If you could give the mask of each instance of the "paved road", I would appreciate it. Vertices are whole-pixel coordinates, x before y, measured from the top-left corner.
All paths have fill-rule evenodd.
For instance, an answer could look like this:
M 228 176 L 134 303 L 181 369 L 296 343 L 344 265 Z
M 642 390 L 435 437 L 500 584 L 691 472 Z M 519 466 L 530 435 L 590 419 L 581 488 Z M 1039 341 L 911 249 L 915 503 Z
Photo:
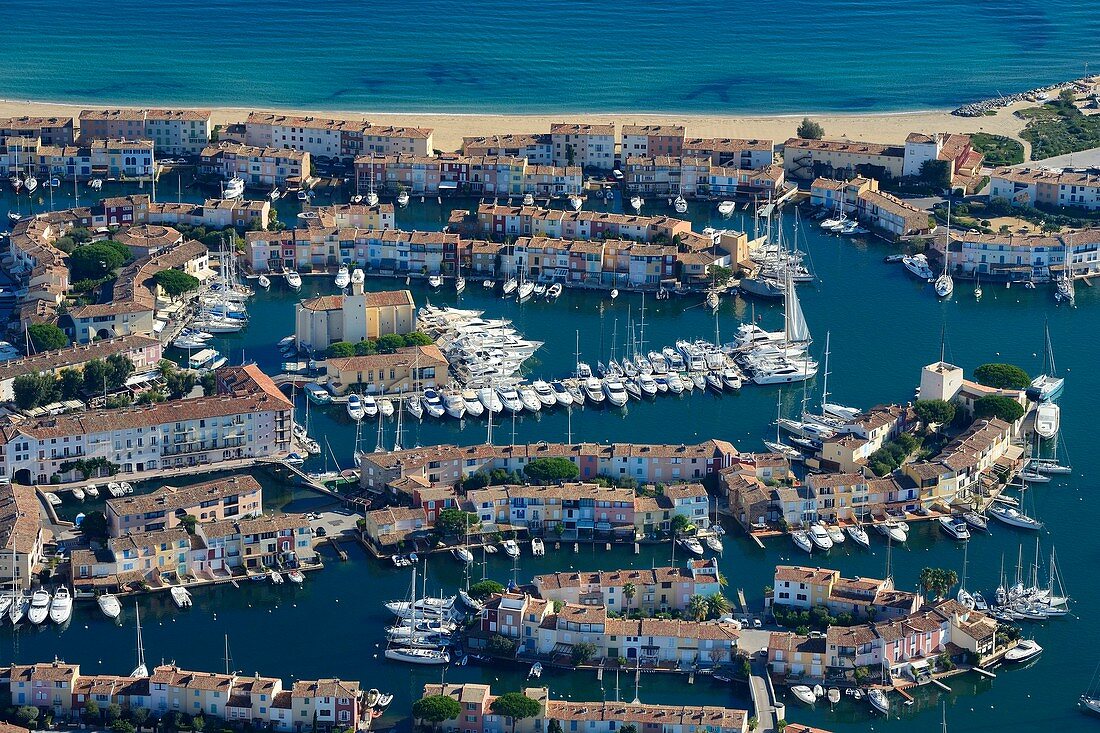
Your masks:
M 767 671 L 767 662 L 766 657 L 755 656 L 751 662 L 752 674 L 749 681 L 751 696 L 753 700 L 758 724 L 756 729 L 758 733 L 772 733 L 777 730 L 777 722 L 774 707 L 772 706 L 765 678 Z
M 1025 163 L 1013 167 L 1026 167 L 1039 165 L 1052 168 L 1091 168 L 1100 167 L 1100 147 L 1090 149 L 1064 155 L 1051 157 L 1038 161 L 1028 161 L 1025 156 Z

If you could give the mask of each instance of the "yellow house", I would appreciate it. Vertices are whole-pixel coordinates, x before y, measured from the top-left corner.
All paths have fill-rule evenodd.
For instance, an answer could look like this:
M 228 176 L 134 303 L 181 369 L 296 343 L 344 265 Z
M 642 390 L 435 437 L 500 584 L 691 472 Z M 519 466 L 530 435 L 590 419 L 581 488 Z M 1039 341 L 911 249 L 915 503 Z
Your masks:
M 79 675 L 79 665 L 66 664 L 55 660 L 51 663 L 43 663 L 28 665 L 14 665 L 6 671 L 10 689 L 11 703 L 16 706 L 30 705 L 40 709 L 50 709 L 55 716 L 68 715 L 72 708 L 73 690 Z
M 121 573 L 136 571 L 146 575 L 155 571 L 162 573 L 175 572 L 181 575 L 186 574 L 190 547 L 189 536 L 185 528 L 181 526 L 153 532 L 143 532 L 110 539 L 107 544 L 115 557 Z

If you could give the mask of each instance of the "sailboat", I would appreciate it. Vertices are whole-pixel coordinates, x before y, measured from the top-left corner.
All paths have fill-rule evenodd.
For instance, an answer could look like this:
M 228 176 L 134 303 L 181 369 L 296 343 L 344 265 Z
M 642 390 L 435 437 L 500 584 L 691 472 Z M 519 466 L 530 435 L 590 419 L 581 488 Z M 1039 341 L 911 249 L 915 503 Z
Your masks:
M 680 214 L 686 213 L 688 209 L 688 204 L 682 195 L 682 190 L 677 192 L 678 193 L 673 203 L 675 211 Z
M 764 444 L 771 452 L 783 455 L 790 461 L 800 461 L 804 460 L 803 454 L 793 447 L 786 444 L 781 441 L 780 428 L 782 396 L 782 391 L 780 388 L 777 400 L 777 409 L 776 432 L 775 441 L 764 441 Z
M 137 665 L 129 676 L 132 678 L 144 678 L 149 676 L 149 672 L 145 660 L 140 621 L 140 610 L 139 605 L 135 602 L 136 625 L 137 633 Z
M 455 280 L 455 288 L 456 294 L 461 294 L 464 290 L 466 286 L 466 280 L 461 273 L 461 262 L 459 262 L 457 268 L 457 272 Z
M 980 283 L 980 275 L 976 275 L 976 284 L 974 290 L 974 295 L 976 300 L 981 300 L 983 293 Z
M 753 381 L 760 385 L 787 383 L 811 379 L 817 374 L 818 365 L 804 353 L 811 341 L 811 335 L 800 304 L 796 290 L 790 278 L 789 268 L 784 268 L 786 275 L 786 284 L 784 296 L 785 309 L 785 331 L 784 348 L 775 359 L 768 359 L 756 364 L 754 368 Z M 801 350 L 801 355 L 795 356 L 789 354 L 790 349 Z
M 373 163 L 373 150 L 371 156 L 371 161 L 369 181 L 369 190 L 366 199 L 367 205 L 372 207 L 377 206 L 379 202 L 379 198 L 374 189 L 374 185 L 375 171 Z
M 1074 282 L 1069 261 L 1068 246 L 1068 240 L 1064 247 L 1063 270 L 1061 277 L 1057 279 L 1055 298 L 1057 302 L 1065 301 L 1071 306 L 1075 306 L 1075 295 Z M 1067 234 L 1067 239 L 1072 236 Z
M 1047 401 L 1057 399 L 1063 391 L 1064 385 L 1064 378 L 1057 376 L 1049 327 L 1049 322 L 1045 326 L 1045 338 L 1044 373 L 1032 380 L 1031 389 L 1035 397 L 1040 401 Z
M 412 581 L 410 591 L 410 600 L 407 606 L 411 612 L 411 622 L 408 626 L 408 634 L 396 634 L 391 636 L 385 654 L 385 658 L 410 663 L 428 665 L 446 664 L 450 662 L 450 656 L 446 649 L 432 648 L 422 648 L 413 645 L 417 626 L 417 616 L 421 603 L 416 598 L 416 566 L 412 570 Z M 387 609 L 394 605 L 402 607 L 406 604 L 387 604 Z M 425 609 L 433 607 L 434 603 L 426 603 Z M 439 614 L 427 614 L 436 616 L 434 620 L 439 620 Z M 425 598 L 425 602 L 434 600 Z
M 953 279 L 948 271 L 948 255 L 950 251 L 951 234 L 950 229 L 950 201 L 948 202 L 947 225 L 947 242 L 944 252 L 944 267 L 942 273 L 936 280 L 934 284 L 934 288 L 937 295 L 942 298 L 947 298 L 953 293 L 954 283 Z

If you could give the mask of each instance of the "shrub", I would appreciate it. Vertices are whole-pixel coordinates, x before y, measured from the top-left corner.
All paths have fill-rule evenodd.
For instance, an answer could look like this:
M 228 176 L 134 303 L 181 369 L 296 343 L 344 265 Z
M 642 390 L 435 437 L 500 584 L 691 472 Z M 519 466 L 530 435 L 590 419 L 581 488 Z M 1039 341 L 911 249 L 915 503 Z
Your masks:
M 799 138 L 821 140 L 824 136 L 824 129 L 820 124 L 811 120 L 805 116 L 797 128 L 797 135 Z

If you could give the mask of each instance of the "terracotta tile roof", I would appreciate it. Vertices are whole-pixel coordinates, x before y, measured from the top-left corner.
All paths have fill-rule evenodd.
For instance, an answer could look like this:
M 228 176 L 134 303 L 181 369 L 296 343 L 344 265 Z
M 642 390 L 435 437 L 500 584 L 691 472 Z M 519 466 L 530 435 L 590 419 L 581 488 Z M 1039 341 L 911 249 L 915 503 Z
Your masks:
M 776 567 L 774 577 L 777 582 L 782 581 L 822 585 L 831 582 L 836 582 L 840 576 L 839 571 L 828 569 L 781 565 Z
M 349 698 L 358 698 L 360 693 L 360 682 L 344 681 L 337 679 L 322 679 L 314 681 L 295 681 L 291 693 L 293 697 L 310 697 L 325 696 Z
M 558 134 L 585 135 L 609 135 L 614 136 L 615 124 L 595 124 L 573 123 L 552 123 L 550 129 L 552 135 Z
M 109 499 L 106 503 L 110 512 L 120 516 L 126 516 L 158 511 L 173 512 L 177 510 L 197 507 L 200 503 L 210 501 L 220 501 L 225 498 L 260 492 L 261 487 L 257 480 L 248 474 L 240 474 L 212 481 L 181 487 L 167 486 L 148 494 L 141 495 L 133 494 L 118 498 Z
M 81 365 L 94 359 L 105 359 L 109 356 L 154 346 L 159 342 L 155 339 L 143 335 L 133 334 L 111 339 L 100 340 L 85 344 L 79 344 L 54 351 L 44 352 L 20 359 L 0 363 L 0 380 L 11 379 L 21 375 L 39 372 L 50 372 L 66 367 Z
M 0 536 L 3 536 L 3 547 L 5 551 L 14 550 L 27 555 L 38 545 L 42 531 L 40 517 L 41 504 L 34 488 L 20 484 L 2 483 L 0 487 Z
M 418 363 L 420 367 L 437 366 L 447 367 L 448 363 L 439 348 L 434 345 L 423 346 L 403 347 L 391 354 L 378 354 L 340 358 L 331 358 L 327 360 L 328 367 L 336 372 L 359 372 L 401 366 L 407 366 L 411 367 Z

